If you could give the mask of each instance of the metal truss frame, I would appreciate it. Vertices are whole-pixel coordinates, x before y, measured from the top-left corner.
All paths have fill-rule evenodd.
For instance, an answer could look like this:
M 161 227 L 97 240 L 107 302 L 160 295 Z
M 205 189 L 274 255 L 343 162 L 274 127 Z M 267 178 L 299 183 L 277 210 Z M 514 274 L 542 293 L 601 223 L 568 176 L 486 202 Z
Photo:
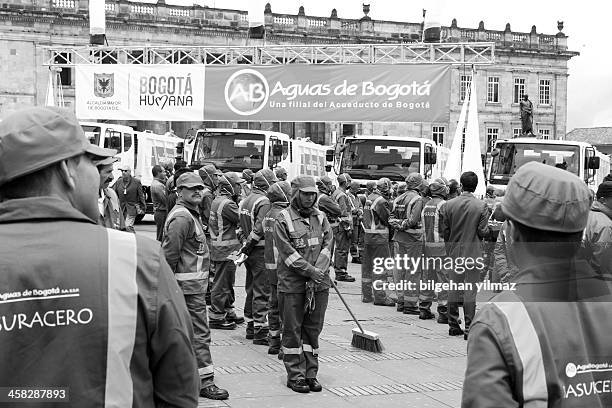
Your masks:
M 391 44 L 338 44 L 316 45 L 261 45 L 239 46 L 199 46 L 187 47 L 165 46 L 127 46 L 103 47 L 93 46 L 45 47 L 46 52 L 44 65 L 53 68 L 71 67 L 80 64 L 192 64 L 215 65 L 266 65 L 303 64 L 441 64 L 464 65 L 490 65 L 495 63 L 495 42 L 470 42 L 468 43 L 413 43 Z

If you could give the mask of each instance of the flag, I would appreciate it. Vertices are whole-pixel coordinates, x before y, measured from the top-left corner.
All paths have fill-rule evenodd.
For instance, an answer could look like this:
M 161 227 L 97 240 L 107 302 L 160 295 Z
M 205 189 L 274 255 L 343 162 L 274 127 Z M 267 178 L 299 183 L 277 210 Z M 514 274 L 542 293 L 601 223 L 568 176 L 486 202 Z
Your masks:
M 48 85 L 46 97 L 45 106 L 56 106 L 55 99 L 54 78 L 54 72 L 51 70 L 49 70 Z
M 249 31 L 248 37 L 251 38 L 260 39 L 264 38 L 265 30 L 265 20 L 264 15 L 265 5 L 265 1 L 257 0 L 250 0 L 248 9 Z
M 469 92 L 464 101 L 453 139 L 447 162 L 443 174 L 446 179 L 459 179 L 461 173 L 462 159 L 462 153 L 461 148 L 463 137 L 463 128 L 464 130 L 469 100 Z
M 441 38 L 441 25 L 439 16 L 434 13 L 430 13 L 427 17 L 424 9 L 423 18 L 424 16 L 423 31 L 423 42 L 429 43 L 440 42 Z
M 462 172 L 471 171 L 477 175 L 478 179 L 478 184 L 474 196 L 483 198 L 486 191 L 485 178 L 481 154 L 481 149 L 479 131 L 479 125 L 476 88 L 476 75 L 474 72 L 472 76 L 470 95 L 470 101 L 468 110 L 466 136 Z
M 89 0 L 90 40 L 90 45 L 104 45 L 105 33 L 105 0 Z

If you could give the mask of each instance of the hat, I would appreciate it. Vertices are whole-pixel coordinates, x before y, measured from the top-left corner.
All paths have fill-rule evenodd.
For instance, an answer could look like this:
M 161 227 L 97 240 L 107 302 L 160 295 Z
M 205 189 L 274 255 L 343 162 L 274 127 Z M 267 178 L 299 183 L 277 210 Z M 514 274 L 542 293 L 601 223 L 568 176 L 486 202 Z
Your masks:
M 218 170 L 214 164 L 208 164 L 204 166 L 199 170 L 199 171 L 201 178 L 205 178 L 201 176 L 203 172 L 205 176 L 209 176 L 215 174 L 219 176 L 223 174 L 220 170 Z
M 0 123 L 0 185 L 17 178 L 37 171 L 63 160 L 86 153 L 102 158 L 115 156 L 117 152 L 112 149 L 105 149 L 91 144 L 86 137 L 82 128 L 74 114 L 68 110 L 54 107 L 36 107 L 21 110 L 8 115 Z
M 320 178 L 320 182 L 328 186 L 333 184 L 333 183 L 330 177 L 326 176 L 324 176 Z
M 391 187 L 391 183 L 390 179 L 386 178 L 380 178 L 376 183 L 376 188 L 381 192 L 385 192 L 389 191 Z
M 292 180 L 291 184 L 292 190 L 298 190 L 302 192 L 311 193 L 318 193 L 318 191 L 314 178 L 309 176 L 299 176 Z
M 419 189 L 419 187 L 423 184 L 424 180 L 421 174 L 419 173 L 413 172 L 408 175 L 406 179 L 407 189 L 413 190 L 415 189 Z
M 590 205 L 590 196 L 589 191 L 583 180 L 569 172 L 537 162 L 530 162 L 520 167 L 510 180 L 506 190 L 505 198 L 501 205 L 503 210 L 507 217 L 529 227 L 542 230 L 570 233 L 582 231 L 586 226 Z
M 612 197 L 612 181 L 605 181 L 599 185 L 597 190 L 596 197 L 597 199 L 602 198 L 607 198 Z
M 354 180 L 353 179 L 350 183 L 350 188 L 353 189 L 357 189 L 361 188 L 361 186 L 359 182 Z
M 262 169 L 257 172 L 253 177 L 253 186 L 266 192 L 270 186 L 278 181 L 273 171 L 269 169 Z
M 351 182 L 352 181 L 351 177 L 347 174 L 345 173 L 341 173 L 337 178 L 338 184 L 343 183 L 347 184 Z
M 118 166 L 118 170 L 125 171 L 132 171 L 131 166 L 130 166 L 127 164 L 120 164 L 122 165 Z
M 253 181 L 253 177 L 254 175 L 253 171 L 249 169 L 245 169 L 244 171 L 243 169 L 242 175 L 243 179 L 248 183 L 250 183 Z
M 199 175 L 193 172 L 188 172 L 181 175 L 178 179 L 176 183 L 176 188 L 192 188 L 198 186 L 204 187 L 204 183 Z
M 221 173 L 220 181 L 219 179 L 220 184 L 225 184 L 229 183 L 240 184 L 245 183 L 245 181 L 241 176 L 239 173 L 233 172 L 230 172 L 226 173 Z
M 444 197 L 444 196 L 448 195 L 448 188 L 445 184 L 440 182 L 440 181 L 436 180 L 430 184 L 429 187 L 430 192 L 432 196 L 440 196 Z
M 98 167 L 102 167 L 105 166 L 110 165 L 120 160 L 118 157 L 104 157 L 106 158 L 102 158 L 99 160 L 94 160 L 94 164 Z

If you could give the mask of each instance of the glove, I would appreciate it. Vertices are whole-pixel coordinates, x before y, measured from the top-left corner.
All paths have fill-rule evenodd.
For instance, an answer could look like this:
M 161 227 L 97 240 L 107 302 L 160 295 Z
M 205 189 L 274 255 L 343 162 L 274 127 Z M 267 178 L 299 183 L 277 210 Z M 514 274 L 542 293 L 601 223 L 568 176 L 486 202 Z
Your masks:
M 250 240 L 244 244 L 240 251 L 240 252 L 245 254 L 248 256 L 251 252 L 252 251 L 255 244 L 252 240 Z
M 309 314 L 313 311 L 314 311 L 316 306 L 315 301 L 315 294 L 314 287 L 315 285 L 313 281 L 309 280 L 306 284 L 306 301 L 304 305 L 304 312 L 306 312 Z
M 312 281 L 314 281 L 314 283 L 318 284 L 322 283 L 323 280 L 325 276 L 325 272 L 323 270 L 316 268 L 315 267 L 315 271 L 312 277 Z
M 399 220 L 395 219 L 391 219 L 390 221 L 389 219 L 389 224 L 392 228 L 396 229 L 400 229 L 402 224 L 401 223 Z

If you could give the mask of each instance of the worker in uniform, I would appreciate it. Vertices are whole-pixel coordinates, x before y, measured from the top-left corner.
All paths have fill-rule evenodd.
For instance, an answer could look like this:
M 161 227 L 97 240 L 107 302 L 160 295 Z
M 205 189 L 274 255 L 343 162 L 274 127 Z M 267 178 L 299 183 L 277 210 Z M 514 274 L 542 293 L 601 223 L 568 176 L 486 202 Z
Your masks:
M 286 169 L 280 166 L 277 166 L 275 169 L 275 175 L 279 181 L 287 181 L 287 177 L 288 177 Z
M 337 281 L 354 282 L 355 278 L 347 273 L 348 257 L 352 233 L 353 223 L 352 207 L 347 193 L 347 189 L 351 181 L 350 175 L 343 173 L 338 176 L 339 187 L 331 195 L 331 199 L 339 205 L 341 213 L 338 219 L 338 225 L 332 228 L 334 236 L 334 267 L 335 277 Z
M 234 308 L 235 294 L 234 290 L 236 265 L 232 260 L 228 259 L 229 255 L 240 249 L 241 245 L 236 233 L 239 223 L 239 216 L 238 201 L 240 197 L 243 180 L 238 173 L 230 172 L 220 176 L 217 193 L 210 210 L 209 230 L 211 237 L 210 247 L 211 251 L 211 260 L 214 265 L 216 275 L 211 292 L 211 303 L 209 324 L 212 329 L 234 329 L 236 325 L 244 322 L 244 318 L 236 315 Z
M 513 227 L 513 238 L 519 270 L 515 290 L 507 290 L 497 295 L 481 308 L 473 323 L 468 340 L 468 356 L 462 399 L 462 407 L 612 407 L 612 396 L 609 385 L 609 363 L 612 358 L 612 345 L 608 339 L 612 329 L 612 294 L 609 280 L 593 271 L 586 261 L 577 257 L 583 230 L 586 226 L 591 199 L 589 189 L 580 178 L 566 171 L 537 162 L 529 162 L 519 168 L 509 182 L 502 208 Z
M 332 181 L 328 176 L 323 176 L 316 181 L 316 185 L 318 189 L 318 194 L 315 207 L 325 214 L 333 232 L 339 225 L 339 218 L 341 215 L 341 210 L 339 204 L 330 197 L 334 189 Z M 335 240 L 332 244 L 332 256 L 335 249 Z M 339 275 L 336 271 L 336 281 Z
M 390 211 L 389 202 L 391 191 L 391 181 L 387 178 L 382 178 L 377 182 L 375 191 L 368 196 L 364 209 L 364 229 L 365 233 L 364 242 L 364 253 L 361 266 L 362 278 L 362 302 L 367 303 L 372 302 L 376 305 L 389 306 L 394 306 L 395 302 L 391 300 L 386 291 L 379 286 L 384 282 L 387 282 L 387 271 L 374 268 L 374 258 L 389 258 L 390 254 L 388 242 L 389 228 L 389 217 Z
M 423 199 L 421 195 L 424 183 L 423 177 L 415 172 L 408 175 L 406 181 L 407 191 L 395 201 L 390 223 L 396 231 L 394 237 L 397 249 L 397 254 L 401 257 L 407 256 L 412 259 L 423 259 L 423 235 L 421 215 L 423 207 Z M 415 290 L 406 287 L 404 291 L 398 291 L 398 310 L 406 314 L 419 315 L 419 319 L 430 319 L 435 318 L 430 310 L 432 298 L 429 291 L 420 292 L 419 287 L 423 271 L 421 262 L 414 271 L 412 268 L 399 268 L 397 281 L 413 282 Z
M 323 389 L 317 379 L 318 363 L 319 336 L 323 327 L 331 283 L 329 273 L 333 235 L 328 221 L 324 214 L 314 207 L 318 190 L 313 178 L 301 176 L 292 181 L 291 206 L 280 212 L 275 225 L 274 238 L 279 252 L 278 273 L 278 295 L 283 325 L 282 340 L 283 360 L 287 373 L 287 386 L 296 392 L 318 392 Z
M 612 275 L 612 182 L 604 182 L 599 185 L 595 198 L 589 213 L 588 222 L 583 234 L 581 255 L 589 262 L 594 271 L 607 276 Z
M 271 206 L 269 211 L 264 220 L 264 232 L 265 244 L 264 253 L 266 270 L 270 287 L 270 295 L 268 305 L 269 339 L 269 345 L 268 354 L 276 355 L 280 353 L 282 360 L 281 343 L 281 323 L 279 306 L 278 301 L 278 283 L 277 266 L 280 259 L 278 248 L 274 240 L 274 229 L 276 221 L 280 212 L 289 206 L 291 194 L 291 186 L 289 182 L 285 181 L 279 181 L 271 186 L 268 190 L 267 195 Z
M 114 157 L 109 157 L 95 161 L 100 177 L 100 189 L 98 201 L 100 213 L 99 224 L 109 228 L 125 231 L 125 222 L 117 194 L 109 185 L 113 178 L 113 164 L 120 159 Z
M 358 181 L 351 181 L 349 189 L 347 193 L 351 207 L 353 221 L 353 225 L 350 251 L 352 259 L 352 263 L 361 264 L 361 255 L 363 252 L 363 241 L 364 237 L 363 224 L 363 205 L 359 195 L 360 186 Z
M 140 180 L 132 176 L 132 170 L 130 166 L 124 164 L 119 167 L 122 173 L 122 177 L 117 180 L 114 185 L 113 188 L 118 196 L 125 220 L 126 230 L 130 232 L 135 232 L 134 227 L 137 216 L 145 214 L 146 204 L 144 193 Z
M 446 251 L 441 228 L 439 213 L 441 208 L 446 202 L 445 198 L 448 193 L 448 188 L 443 180 L 437 179 L 428 186 L 432 197 L 423 207 L 422 214 L 424 249 L 424 255 L 425 265 L 422 280 L 427 281 L 434 281 L 441 284 L 449 283 L 448 272 L 445 266 Z M 448 291 L 445 288 L 437 293 L 437 307 L 438 315 L 437 322 L 441 324 L 448 324 L 448 318 L 447 314 L 448 308 Z M 433 293 L 428 294 L 433 298 Z
M 211 399 L 220 400 L 228 399 L 229 395 L 227 391 L 219 388 L 214 384 L 214 373 L 210 347 L 211 337 L 208 323 L 205 296 L 208 283 L 208 277 L 210 258 L 203 226 L 200 220 L 199 210 L 203 194 L 204 184 L 199 175 L 193 172 L 182 174 L 177 180 L 177 186 L 178 196 L 177 203 L 169 214 L 166 221 L 164 239 L 162 246 L 166 259 L 182 290 L 192 322 L 194 332 L 193 345 L 196 355 L 199 376 L 201 380 L 200 391 L 200 396 Z
M 242 197 L 242 199 L 246 198 L 251 193 L 254 174 L 252 170 L 250 169 L 245 169 L 242 173 L 242 177 L 245 181 L 245 182 L 242 187 L 243 192 Z
M 159 242 L 162 242 L 163 238 L 163 231 L 167 214 L 167 206 L 168 196 L 166 188 L 166 182 L 167 182 L 165 170 L 159 165 L 155 165 L 152 169 L 152 173 L 153 179 L 151 183 L 150 190 L 154 213 L 154 219 L 156 226 L 156 237 Z
M 367 192 L 366 193 L 366 198 L 376 190 L 377 182 L 373 180 L 368 180 L 370 181 L 366 182 L 366 188 Z
M 277 180 L 272 170 L 268 169 L 262 169 L 253 176 L 253 188 L 251 192 L 240 204 L 240 227 L 245 237 L 241 252 L 248 256 L 245 262 L 246 272 L 245 288 L 247 293 L 245 303 L 244 312 L 247 323 L 246 338 L 253 339 L 253 344 L 268 346 L 268 336 L 267 307 L 270 289 L 266 272 L 264 256 L 264 249 L 265 243 L 263 225 L 263 221 L 270 208 L 270 202 L 266 195 L 268 190 Z
M 59 108 L 35 107 L 8 114 L 0 124 L 0 282 L 3 294 L 12 294 L 0 303 L 2 326 L 0 337 L 0 384 L 11 389 L 36 389 L 54 387 L 59 398 L 50 404 L 79 407 L 104 406 L 145 408 L 154 406 L 197 407 L 198 378 L 191 341 L 192 330 L 184 300 L 156 241 L 98 225 L 99 211 L 97 201 L 101 178 L 95 163 L 112 158 L 117 152 L 90 145 L 74 113 Z M 6 400 L 6 407 L 20 404 Z
M 198 173 L 205 184 L 202 193 L 203 198 L 199 207 L 200 215 L 200 219 L 202 223 L 208 246 L 209 252 L 211 251 L 211 240 L 209 224 L 212 203 L 215 197 L 219 183 L 219 178 L 223 173 L 218 170 L 213 164 L 208 164 L 199 169 Z M 208 280 L 207 291 L 205 296 L 207 305 L 211 305 L 211 291 L 214 284 L 215 272 L 215 264 L 211 262 L 209 271 Z

